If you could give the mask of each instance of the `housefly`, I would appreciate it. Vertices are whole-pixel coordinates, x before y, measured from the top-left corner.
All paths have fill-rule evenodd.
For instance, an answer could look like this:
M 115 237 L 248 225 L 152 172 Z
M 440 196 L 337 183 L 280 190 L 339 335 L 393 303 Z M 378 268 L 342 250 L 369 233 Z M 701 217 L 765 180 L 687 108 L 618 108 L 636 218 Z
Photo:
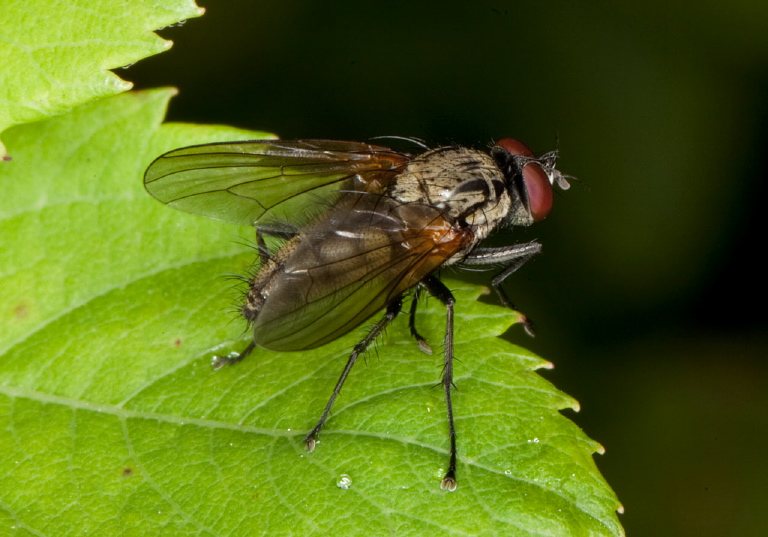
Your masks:
M 385 313 L 354 348 L 319 420 L 304 442 L 311 452 L 344 382 L 357 359 L 401 311 L 405 294 L 414 293 L 408 327 L 424 352 L 431 351 L 414 324 L 418 294 L 426 290 L 447 308 L 442 385 L 446 397 L 451 457 L 441 488 L 456 489 L 456 436 L 451 398 L 453 382 L 454 296 L 435 274 L 440 267 L 502 267 L 491 283 L 503 305 L 514 308 L 500 283 L 542 249 L 538 242 L 496 247 L 481 246 L 481 242 L 497 229 L 529 225 L 544 218 L 552 206 L 554 184 L 568 189 L 567 178 L 556 169 L 556 151 L 537 158 L 525 144 L 505 137 L 485 151 L 456 146 L 439 147 L 414 155 L 367 143 L 320 140 L 265 140 L 209 144 L 176 149 L 157 158 L 146 171 L 144 182 L 149 193 L 163 203 L 186 212 L 256 228 L 261 267 L 251 280 L 241 312 L 252 328 L 253 340 L 239 356 L 219 359 L 219 364 L 241 360 L 258 346 L 278 351 L 298 351 L 321 346 L 349 332 L 382 309 Z M 264 237 L 284 239 L 282 246 L 270 252 Z

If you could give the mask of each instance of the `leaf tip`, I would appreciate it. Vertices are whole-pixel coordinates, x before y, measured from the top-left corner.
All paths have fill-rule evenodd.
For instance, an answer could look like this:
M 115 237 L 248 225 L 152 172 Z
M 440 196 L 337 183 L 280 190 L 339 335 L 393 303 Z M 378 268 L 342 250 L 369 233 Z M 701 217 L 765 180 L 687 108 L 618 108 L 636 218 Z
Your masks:
M 540 369 L 544 369 L 551 370 L 555 368 L 555 367 L 554 363 L 547 361 L 543 361 L 535 365 L 535 370 Z
M 122 79 L 114 73 L 109 73 L 112 75 L 109 80 L 108 85 L 109 86 L 108 91 L 115 93 L 120 93 L 128 91 L 132 89 L 134 85 L 133 83 Z

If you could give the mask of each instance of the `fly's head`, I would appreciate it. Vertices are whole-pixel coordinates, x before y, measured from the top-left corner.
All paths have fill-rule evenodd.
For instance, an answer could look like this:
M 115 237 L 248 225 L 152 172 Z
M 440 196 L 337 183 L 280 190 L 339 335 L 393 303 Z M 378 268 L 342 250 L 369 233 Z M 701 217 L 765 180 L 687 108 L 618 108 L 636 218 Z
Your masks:
M 551 209 L 553 201 L 553 186 L 556 182 L 563 191 L 569 188 L 567 177 L 556 169 L 557 152 L 553 151 L 537 158 L 526 145 L 515 139 L 505 138 L 499 140 L 491 150 L 491 155 L 504 176 L 506 187 L 511 200 L 511 207 L 505 220 L 511 225 L 527 226 L 544 219 Z

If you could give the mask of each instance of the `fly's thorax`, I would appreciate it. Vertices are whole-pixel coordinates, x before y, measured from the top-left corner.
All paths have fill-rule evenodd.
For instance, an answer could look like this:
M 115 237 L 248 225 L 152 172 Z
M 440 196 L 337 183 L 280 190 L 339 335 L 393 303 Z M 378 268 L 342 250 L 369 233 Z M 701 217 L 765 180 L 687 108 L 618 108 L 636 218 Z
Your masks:
M 482 240 L 503 222 L 511 207 L 511 201 L 505 181 L 505 176 L 493 158 L 485 152 L 459 147 L 443 147 L 425 153 L 413 159 L 406 168 L 395 180 L 389 190 L 389 195 L 400 202 L 424 204 L 436 208 L 449 220 L 461 226 L 471 227 L 476 241 Z

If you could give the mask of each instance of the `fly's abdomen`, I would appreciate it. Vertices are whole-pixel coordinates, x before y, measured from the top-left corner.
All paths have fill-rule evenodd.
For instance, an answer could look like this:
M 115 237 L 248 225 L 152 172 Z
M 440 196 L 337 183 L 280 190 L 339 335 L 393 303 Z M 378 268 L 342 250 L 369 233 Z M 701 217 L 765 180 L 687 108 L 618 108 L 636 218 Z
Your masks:
M 254 293 L 253 304 L 257 309 L 253 322 L 254 340 L 258 345 L 275 350 L 288 351 L 312 348 L 329 342 L 349 332 L 429 274 L 464 245 L 468 239 L 463 232 L 455 230 L 434 207 L 416 204 L 403 204 L 389 197 L 372 194 L 357 193 L 344 196 L 333 209 L 301 235 L 288 242 L 288 251 L 280 250 L 254 283 L 249 294 Z

